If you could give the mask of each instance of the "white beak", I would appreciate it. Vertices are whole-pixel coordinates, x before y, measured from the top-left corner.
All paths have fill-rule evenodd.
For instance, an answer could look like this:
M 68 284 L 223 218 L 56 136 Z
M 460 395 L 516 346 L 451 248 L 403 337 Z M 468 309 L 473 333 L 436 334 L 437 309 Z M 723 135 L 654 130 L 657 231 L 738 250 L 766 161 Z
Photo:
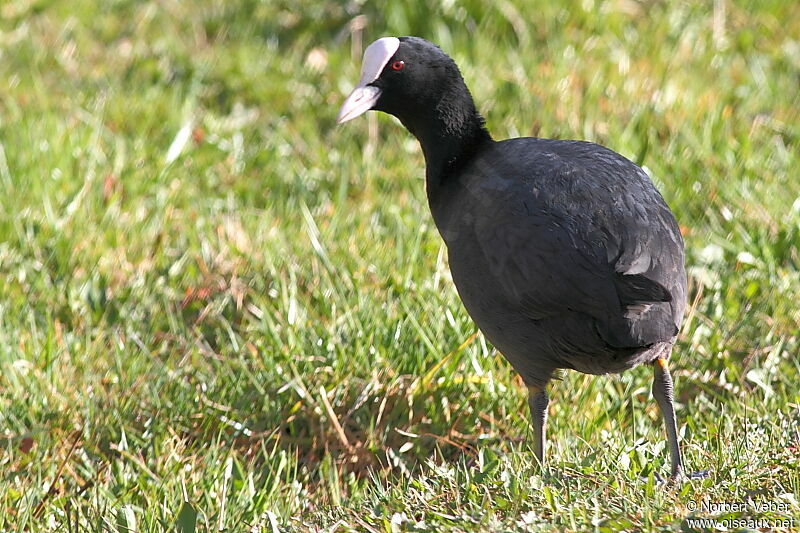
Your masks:
M 380 96 L 381 92 L 377 87 L 371 86 L 357 86 L 347 98 L 340 109 L 337 119 L 337 123 L 341 124 L 354 118 L 364 113 L 373 107 L 376 103 Z
M 358 116 L 371 109 L 377 102 L 382 92 L 379 88 L 369 85 L 378 78 L 386 65 L 399 48 L 400 42 L 398 38 L 392 37 L 386 37 L 377 40 L 368 46 L 364 54 L 360 79 L 358 85 L 347 98 L 340 109 L 337 119 L 337 123 L 341 124 Z

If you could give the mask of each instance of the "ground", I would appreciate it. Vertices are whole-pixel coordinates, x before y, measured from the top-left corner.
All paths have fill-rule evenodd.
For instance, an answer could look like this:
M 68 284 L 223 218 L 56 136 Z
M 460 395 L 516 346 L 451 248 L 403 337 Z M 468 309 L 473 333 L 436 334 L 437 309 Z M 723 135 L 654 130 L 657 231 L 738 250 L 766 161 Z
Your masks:
M 145 531 L 328 531 L 671 530 L 712 528 L 691 518 L 759 518 L 786 529 L 799 528 L 776 520 L 800 516 L 800 332 L 800 5 L 795 2 L 585 0 L 573 2 L 441 2 L 431 8 L 381 2 L 7 0 L 0 5 L 0 530 Z M 449 278 L 446 254 L 426 206 L 422 155 L 415 141 L 394 119 L 376 114 L 336 127 L 337 108 L 357 80 L 363 47 L 378 36 L 416 34 L 438 43 L 456 59 L 496 139 L 523 135 L 594 140 L 644 165 L 676 214 L 686 240 L 691 303 L 673 358 L 680 432 L 689 470 L 710 469 L 710 478 L 666 489 L 653 480 L 669 468 L 661 420 L 650 392 L 651 370 L 643 367 L 609 378 L 568 373 L 551 387 L 548 468 L 540 472 L 531 452 L 525 388 L 466 316 Z

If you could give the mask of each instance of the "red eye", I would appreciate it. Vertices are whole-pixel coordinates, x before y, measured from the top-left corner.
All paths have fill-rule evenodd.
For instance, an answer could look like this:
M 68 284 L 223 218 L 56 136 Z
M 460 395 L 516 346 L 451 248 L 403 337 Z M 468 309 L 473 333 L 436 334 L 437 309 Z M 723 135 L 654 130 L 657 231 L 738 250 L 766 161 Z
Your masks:
M 396 61 L 391 64 L 391 68 L 396 71 L 401 71 L 404 67 L 404 62 L 402 61 Z

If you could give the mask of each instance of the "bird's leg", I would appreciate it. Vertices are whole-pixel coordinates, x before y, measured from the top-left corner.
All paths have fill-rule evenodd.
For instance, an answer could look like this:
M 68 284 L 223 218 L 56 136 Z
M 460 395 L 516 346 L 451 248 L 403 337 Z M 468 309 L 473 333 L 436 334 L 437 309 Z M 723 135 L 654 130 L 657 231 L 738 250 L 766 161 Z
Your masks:
M 683 467 L 680 448 L 678 439 L 676 418 L 674 409 L 673 398 L 673 382 L 668 368 L 667 359 L 657 359 L 654 363 L 654 379 L 652 389 L 653 394 L 658 404 L 663 415 L 666 429 L 668 444 L 670 452 L 672 469 L 671 473 L 670 480 L 674 482 L 683 474 Z
M 534 452 L 540 463 L 544 464 L 546 426 L 547 414 L 549 399 L 544 388 L 535 386 L 528 387 L 529 392 L 529 396 L 528 400 L 531 412 L 534 436 Z

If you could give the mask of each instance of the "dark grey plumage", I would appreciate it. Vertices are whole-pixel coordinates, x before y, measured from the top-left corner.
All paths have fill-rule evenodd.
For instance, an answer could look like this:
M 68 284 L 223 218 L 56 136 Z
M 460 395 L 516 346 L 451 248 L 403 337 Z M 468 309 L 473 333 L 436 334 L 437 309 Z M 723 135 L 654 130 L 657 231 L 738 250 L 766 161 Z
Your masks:
M 465 306 L 486 336 L 509 360 L 529 385 L 544 386 L 557 368 L 565 368 L 592 374 L 618 372 L 665 355 L 676 336 L 685 305 L 686 281 L 683 265 L 683 246 L 678 226 L 663 200 L 643 170 L 616 153 L 592 143 L 525 138 L 485 144 L 459 174 L 457 181 L 447 181 L 431 206 L 434 218 L 448 248 L 453 279 Z
M 496 142 L 491 138 L 455 63 L 435 45 L 415 37 L 377 40 L 365 53 L 365 65 L 382 70 L 362 73 L 362 81 L 342 107 L 339 121 L 348 120 L 371 108 L 395 115 L 420 142 L 426 161 L 426 187 L 433 218 L 447 246 L 453 280 L 466 309 L 489 340 L 509 360 L 528 386 L 536 455 L 543 461 L 548 400 L 545 387 L 558 369 L 571 369 L 590 374 L 618 373 L 641 363 L 654 363 L 653 393 L 665 417 L 672 462 L 672 478 L 680 476 L 682 466 L 672 399 L 672 381 L 666 365 L 684 313 L 686 296 L 683 243 L 675 218 L 645 172 L 626 158 L 604 147 L 589 142 L 523 138 Z

